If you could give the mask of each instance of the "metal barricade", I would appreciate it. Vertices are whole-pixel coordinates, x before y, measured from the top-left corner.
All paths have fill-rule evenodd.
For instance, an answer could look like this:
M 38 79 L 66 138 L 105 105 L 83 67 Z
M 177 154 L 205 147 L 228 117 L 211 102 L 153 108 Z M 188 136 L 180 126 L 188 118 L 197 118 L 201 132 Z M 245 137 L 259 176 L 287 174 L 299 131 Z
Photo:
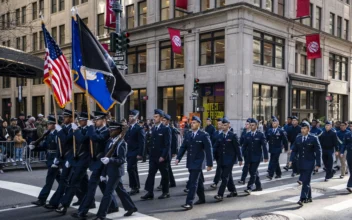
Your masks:
M 46 158 L 46 151 L 38 151 L 32 150 L 28 147 L 26 147 L 25 156 L 27 163 L 27 169 L 28 171 L 32 171 L 32 165 L 34 164 L 45 163 L 47 159 Z
M 4 167 L 19 166 L 23 165 L 29 172 L 30 170 L 29 161 L 27 160 L 26 153 L 27 145 L 28 144 L 24 143 L 20 145 L 16 145 L 14 141 L 0 141 L 0 167 L 2 168 Z

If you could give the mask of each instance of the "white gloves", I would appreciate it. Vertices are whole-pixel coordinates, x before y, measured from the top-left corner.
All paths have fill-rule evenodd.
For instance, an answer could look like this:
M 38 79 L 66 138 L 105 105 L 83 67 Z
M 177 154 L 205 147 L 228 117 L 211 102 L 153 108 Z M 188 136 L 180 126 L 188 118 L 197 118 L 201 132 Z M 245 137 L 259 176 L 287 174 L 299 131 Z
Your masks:
M 93 120 L 88 120 L 87 122 L 87 126 L 91 126 L 95 124 L 91 121 Z
M 66 161 L 65 166 L 67 168 L 71 167 L 70 166 L 70 165 L 69 161 Z
M 79 127 L 74 123 L 71 123 L 72 129 L 75 130 Z
M 54 162 L 51 166 L 51 168 L 58 168 L 58 167 Z
M 9 134 L 6 134 L 5 136 L 6 140 L 9 136 Z
M 100 176 L 100 181 L 102 182 L 107 181 L 107 178 L 103 176 Z
M 62 128 L 60 125 L 56 124 L 55 125 L 55 130 L 57 130 L 58 132 L 63 129 Z
M 54 158 L 53 164 L 57 165 L 58 163 L 59 165 L 59 161 L 56 159 L 58 158 Z
M 110 160 L 109 159 L 108 157 L 103 157 L 105 158 L 101 158 L 101 162 L 106 165 L 107 164 L 108 164 Z
M 35 145 L 30 144 L 29 146 L 30 150 L 33 150 L 35 147 Z

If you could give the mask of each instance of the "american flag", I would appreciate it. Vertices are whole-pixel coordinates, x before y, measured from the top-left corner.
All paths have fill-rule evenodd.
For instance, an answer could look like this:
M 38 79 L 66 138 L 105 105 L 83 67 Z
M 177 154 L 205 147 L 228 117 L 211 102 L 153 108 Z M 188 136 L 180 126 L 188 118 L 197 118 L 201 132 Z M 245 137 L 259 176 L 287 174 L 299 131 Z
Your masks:
M 67 103 L 71 101 L 72 89 L 72 78 L 70 68 L 68 63 L 66 59 L 61 50 L 43 24 L 42 26 L 46 48 L 45 60 L 44 65 L 44 81 L 52 90 L 54 94 L 56 100 L 58 104 L 63 109 Z M 50 80 L 50 72 L 52 80 Z

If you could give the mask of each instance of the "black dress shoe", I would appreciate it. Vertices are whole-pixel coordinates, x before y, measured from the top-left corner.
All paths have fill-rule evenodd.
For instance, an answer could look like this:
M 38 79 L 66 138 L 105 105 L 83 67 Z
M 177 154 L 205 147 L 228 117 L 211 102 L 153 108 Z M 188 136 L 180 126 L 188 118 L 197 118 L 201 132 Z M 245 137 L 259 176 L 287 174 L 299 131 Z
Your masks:
M 111 208 L 113 209 L 108 210 L 107 214 L 110 214 L 115 212 L 119 212 L 119 208 L 117 207 L 115 208 Z
M 67 211 L 67 207 L 65 207 L 61 205 L 59 205 L 59 206 L 55 211 L 60 214 L 65 215 Z
M 186 194 L 187 193 L 189 192 L 189 188 L 188 190 L 187 188 L 183 190 Z
M 30 203 L 37 206 L 44 206 L 45 205 L 45 201 L 39 200 L 35 201 Z
M 162 186 L 160 184 L 157 188 L 158 191 L 161 191 L 162 190 Z
M 281 178 L 281 175 L 277 175 L 276 174 L 275 179 L 277 179 Z
M 251 189 L 247 189 L 243 191 L 249 195 L 251 195 L 252 190 Z
M 352 188 L 348 187 L 349 188 L 346 188 L 348 192 L 349 190 L 349 193 L 352 193 Z
M 246 182 L 241 180 L 239 181 L 238 182 L 238 183 L 244 185 L 245 183 Z
M 286 166 L 282 168 L 287 171 L 290 169 L 288 168 L 290 167 Z
M 303 206 L 304 205 L 302 200 L 299 200 L 297 203 L 298 205 Z
M 223 201 L 223 197 L 219 195 L 214 196 L 214 200 L 215 199 L 218 201 Z
M 133 213 L 138 211 L 138 209 L 137 208 L 133 208 L 133 209 L 127 211 L 124 215 L 126 217 L 131 216 Z
M 215 183 L 214 183 L 209 186 L 213 189 L 216 189 L 217 188 L 217 184 Z
M 323 170 L 326 171 L 326 168 L 324 166 Z
M 206 203 L 205 202 L 205 200 L 199 200 L 195 202 L 194 205 L 198 205 Z
M 293 173 L 292 172 L 291 177 L 295 177 L 295 174 Z
M 343 179 L 344 177 L 344 175 L 340 175 L 340 178 Z
M 231 193 L 226 196 L 228 198 L 229 198 L 238 196 L 237 192 L 229 192 Z
M 313 202 L 312 198 L 307 198 L 309 199 L 304 200 L 304 203 L 309 203 Z
M 302 185 L 302 181 L 298 180 L 297 183 L 300 185 Z
M 154 199 L 154 195 L 150 193 L 148 193 L 140 198 L 143 200 L 150 200 Z
M 263 191 L 263 189 L 261 188 L 257 188 L 251 191 L 254 191 L 252 192 Z
M 192 205 L 187 204 L 180 206 L 187 210 L 190 210 L 194 207 Z
M 159 199 L 163 199 L 170 198 L 170 194 L 168 193 L 163 193 L 162 195 L 157 198 Z
M 94 201 L 89 208 L 89 209 L 93 209 L 96 208 L 96 205 Z
M 81 220 L 86 219 L 88 218 L 88 215 L 82 213 L 76 212 L 78 213 L 74 213 L 70 215 L 74 218 L 83 219 Z
M 74 203 L 73 202 L 72 206 L 80 206 L 81 205 L 81 201 L 78 201 Z
M 50 204 L 46 204 L 45 206 L 44 204 L 44 208 L 51 210 L 57 209 L 59 207 L 55 206 L 54 206 Z
M 273 180 L 271 179 L 274 178 L 268 175 L 266 176 L 269 180 Z
M 132 189 L 128 194 L 131 196 L 135 195 L 139 193 L 139 189 Z

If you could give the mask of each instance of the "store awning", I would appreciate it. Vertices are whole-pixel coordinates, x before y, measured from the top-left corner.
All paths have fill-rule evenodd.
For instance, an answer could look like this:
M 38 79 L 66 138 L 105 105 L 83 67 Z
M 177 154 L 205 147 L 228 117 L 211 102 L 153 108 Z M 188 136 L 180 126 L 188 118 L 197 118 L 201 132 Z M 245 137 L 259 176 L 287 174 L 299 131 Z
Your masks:
M 36 78 L 43 77 L 44 60 L 33 55 L 26 53 L 22 51 L 7 47 L 3 46 L 0 46 L 0 76 L 4 76 L 24 78 Z

